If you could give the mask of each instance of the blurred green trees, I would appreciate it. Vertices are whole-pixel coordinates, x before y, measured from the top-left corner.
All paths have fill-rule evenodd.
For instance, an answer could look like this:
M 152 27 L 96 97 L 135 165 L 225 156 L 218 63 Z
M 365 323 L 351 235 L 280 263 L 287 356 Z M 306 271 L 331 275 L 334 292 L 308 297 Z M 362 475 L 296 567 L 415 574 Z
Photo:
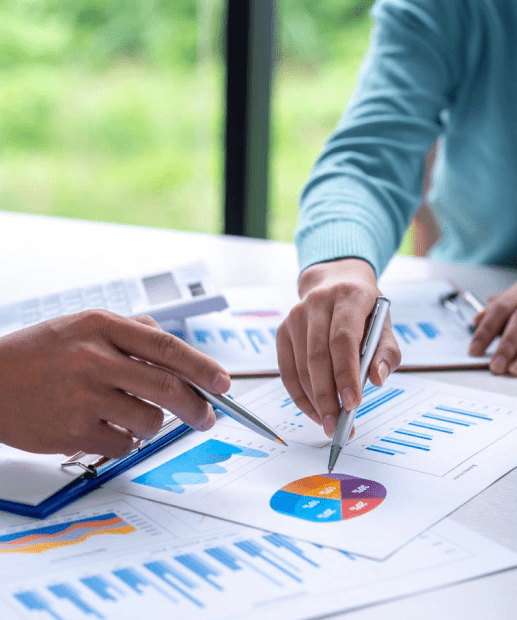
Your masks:
M 0 0 L 0 204 L 4 209 L 213 232 L 221 230 L 224 65 L 223 56 L 224 0 Z M 297 198 L 317 153 L 344 108 L 369 37 L 371 0 L 277 0 L 278 57 L 274 91 L 271 169 L 271 237 L 291 241 L 297 213 Z

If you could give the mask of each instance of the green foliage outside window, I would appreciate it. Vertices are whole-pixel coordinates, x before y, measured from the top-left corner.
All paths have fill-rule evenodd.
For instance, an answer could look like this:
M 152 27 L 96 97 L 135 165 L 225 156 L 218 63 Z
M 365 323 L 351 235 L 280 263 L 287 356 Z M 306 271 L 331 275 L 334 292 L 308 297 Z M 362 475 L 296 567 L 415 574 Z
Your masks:
M 222 228 L 224 64 L 223 55 L 224 0 L 0 0 L 0 202 L 2 209 L 218 233 Z M 296 220 L 298 195 L 325 138 L 336 123 L 352 89 L 359 63 L 369 41 L 371 0 L 277 0 L 277 60 L 273 96 L 270 216 L 270 237 L 291 241 Z

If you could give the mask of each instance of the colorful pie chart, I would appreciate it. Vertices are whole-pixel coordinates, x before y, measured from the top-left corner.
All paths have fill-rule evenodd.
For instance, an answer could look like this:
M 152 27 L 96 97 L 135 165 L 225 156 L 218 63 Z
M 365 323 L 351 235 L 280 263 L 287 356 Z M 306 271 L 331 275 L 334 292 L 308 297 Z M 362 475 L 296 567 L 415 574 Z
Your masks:
M 378 507 L 384 500 L 386 496 L 386 490 L 383 485 L 375 481 L 342 474 L 321 474 L 308 477 L 289 483 L 283 487 L 272 496 L 270 503 L 271 508 L 279 513 L 313 522 L 331 522 L 345 520 L 363 515 Z

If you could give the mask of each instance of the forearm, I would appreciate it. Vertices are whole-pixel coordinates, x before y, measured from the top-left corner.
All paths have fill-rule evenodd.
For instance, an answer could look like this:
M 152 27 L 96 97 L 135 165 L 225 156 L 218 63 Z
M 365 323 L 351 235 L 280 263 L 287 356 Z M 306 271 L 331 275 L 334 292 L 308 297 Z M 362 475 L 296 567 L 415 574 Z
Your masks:
M 393 2 L 389 1 L 381 3 L 376 15 L 378 19 L 369 52 L 364 62 L 355 93 L 336 130 L 329 139 L 316 163 L 302 195 L 296 241 L 301 271 L 313 263 L 344 257 L 358 257 L 368 261 L 379 276 L 398 247 L 414 213 L 420 204 L 425 157 L 434 140 L 443 129 L 440 119 L 442 111 L 451 105 L 451 99 L 460 70 L 461 34 L 449 32 L 447 20 L 454 22 L 444 0 L 430 1 Z M 416 5 L 425 5 L 429 14 L 424 15 L 423 8 Z

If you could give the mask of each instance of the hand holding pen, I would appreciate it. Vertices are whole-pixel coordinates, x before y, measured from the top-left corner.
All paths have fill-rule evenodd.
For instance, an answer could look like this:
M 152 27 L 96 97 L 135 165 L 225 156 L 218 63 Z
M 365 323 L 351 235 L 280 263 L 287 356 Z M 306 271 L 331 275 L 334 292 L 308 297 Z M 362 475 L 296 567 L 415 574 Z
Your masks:
M 390 301 L 384 297 L 378 297 L 374 308 L 372 314 L 368 331 L 365 337 L 363 346 L 360 357 L 360 376 L 361 384 L 363 388 L 366 382 L 370 365 L 378 346 L 384 325 L 389 311 Z M 331 473 L 341 452 L 342 448 L 346 445 L 353 427 L 356 415 L 357 407 L 348 411 L 342 407 L 331 445 L 331 449 L 328 468 L 329 473 Z
M 223 394 L 215 395 L 203 389 L 184 377 L 180 378 L 191 386 L 193 391 L 199 395 L 215 407 L 219 408 L 224 413 L 244 426 L 266 438 L 284 445 L 288 445 L 283 438 L 274 431 L 275 430 L 245 407 L 227 395 Z
M 366 325 L 376 298 L 382 294 L 377 285 L 375 272 L 369 263 L 361 259 L 347 258 L 334 261 L 315 264 L 305 269 L 300 276 L 299 283 L 300 301 L 295 305 L 279 327 L 277 333 L 277 349 L 279 368 L 283 383 L 297 407 L 317 424 L 322 425 L 329 439 L 333 435 L 342 404 L 350 410 L 359 405 L 362 394 L 360 379 L 360 353 Z M 400 364 L 401 356 L 399 347 L 388 319 L 376 353 L 369 369 L 369 379 L 377 386 L 382 385 L 386 379 Z

